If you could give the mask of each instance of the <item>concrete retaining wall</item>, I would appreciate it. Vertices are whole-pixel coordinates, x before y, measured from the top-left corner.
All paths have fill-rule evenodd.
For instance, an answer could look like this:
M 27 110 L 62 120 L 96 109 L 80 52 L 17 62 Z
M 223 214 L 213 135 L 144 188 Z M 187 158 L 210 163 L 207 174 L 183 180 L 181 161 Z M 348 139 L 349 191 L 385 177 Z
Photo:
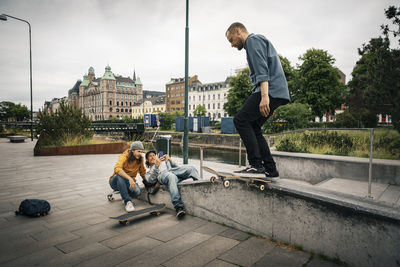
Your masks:
M 230 188 L 224 188 L 221 183 L 214 184 L 204 181 L 180 184 L 180 188 L 183 200 L 189 213 L 202 218 L 222 223 L 240 230 L 272 238 L 279 241 L 301 246 L 304 250 L 316 253 L 320 253 L 333 258 L 338 258 L 353 266 L 400 266 L 400 214 L 398 210 L 356 198 L 351 199 L 324 191 L 313 191 L 309 188 L 284 188 L 276 184 L 269 185 L 265 191 L 246 187 L 241 181 L 231 181 Z M 172 209 L 169 193 L 166 188 L 162 188 L 157 194 L 151 197 L 152 202 L 159 203 L 164 202 Z M 146 195 L 142 194 L 143 199 L 146 199 Z
M 369 173 L 369 159 L 363 158 L 336 156 L 296 153 L 280 152 L 274 151 L 273 155 L 282 178 L 293 178 L 310 182 L 315 184 L 329 178 L 340 178 L 364 181 L 368 181 Z M 374 182 L 396 185 L 400 185 L 400 161 L 390 160 L 385 160 L 373 159 L 372 180 Z
M 285 152 L 273 151 L 272 153 L 277 164 L 281 177 L 290 179 L 303 180 L 315 184 L 327 179 L 332 178 L 350 179 L 364 181 L 368 181 L 369 163 L 369 159 L 365 158 L 361 158 L 337 156 Z M 212 134 L 190 133 L 189 138 L 190 144 L 198 146 L 204 143 L 204 146 L 214 144 L 213 148 L 217 148 L 238 150 L 240 140 L 239 135 L 229 134 Z M 374 182 L 396 185 L 400 185 L 400 160 L 385 160 L 373 159 L 373 170 L 372 177 Z M 178 143 L 181 142 L 182 134 L 173 132 L 166 133 L 162 133 L 172 135 L 172 142 Z M 145 140 L 151 140 L 155 132 L 145 132 Z

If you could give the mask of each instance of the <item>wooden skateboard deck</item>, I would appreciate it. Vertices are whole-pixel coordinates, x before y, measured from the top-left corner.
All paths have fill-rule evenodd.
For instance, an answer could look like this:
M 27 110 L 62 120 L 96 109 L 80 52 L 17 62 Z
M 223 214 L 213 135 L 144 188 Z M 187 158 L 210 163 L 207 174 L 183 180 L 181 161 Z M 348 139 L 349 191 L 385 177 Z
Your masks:
M 160 215 L 160 211 L 164 209 L 166 205 L 164 204 L 158 204 L 151 207 L 139 210 L 136 210 L 132 212 L 124 214 L 120 216 L 114 217 L 110 217 L 110 219 L 118 220 L 120 224 L 125 225 L 131 224 L 129 220 L 135 217 L 145 214 L 149 213 L 155 215 L 159 216 Z
M 245 181 L 247 186 L 250 186 L 258 188 L 262 191 L 266 188 L 264 184 L 272 182 L 264 179 L 261 179 L 265 177 L 258 176 L 250 177 L 252 176 L 247 176 L 235 175 L 231 173 L 223 172 L 219 172 L 213 169 L 206 166 L 202 166 L 204 170 L 213 174 L 217 176 L 211 176 L 210 180 L 213 184 L 215 182 L 217 178 L 221 179 L 222 180 L 225 187 L 229 187 L 229 179 L 237 179 Z M 256 184 L 258 183 L 263 183 L 261 184 Z

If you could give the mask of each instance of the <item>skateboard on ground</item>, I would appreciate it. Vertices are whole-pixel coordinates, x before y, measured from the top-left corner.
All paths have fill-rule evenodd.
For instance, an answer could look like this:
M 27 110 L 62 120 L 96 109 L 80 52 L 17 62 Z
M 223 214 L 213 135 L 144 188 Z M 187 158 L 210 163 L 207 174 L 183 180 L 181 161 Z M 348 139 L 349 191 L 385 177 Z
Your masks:
M 157 215 L 158 217 L 161 213 L 161 209 L 162 211 L 164 209 L 166 205 L 164 204 L 159 204 L 146 208 L 142 209 L 133 211 L 133 212 L 123 214 L 123 215 L 116 217 L 110 217 L 111 219 L 118 220 L 120 224 L 125 225 L 129 225 L 130 223 L 130 221 L 129 220 L 135 217 L 146 214 Z
M 231 173 L 214 171 L 215 170 L 206 166 L 202 166 L 204 170 L 211 173 L 215 175 L 210 178 L 211 183 L 215 183 L 217 178 L 219 178 L 223 183 L 224 187 L 229 187 L 230 184 L 229 179 L 236 179 L 241 180 L 246 182 L 246 186 L 250 187 L 255 187 L 262 191 L 265 189 L 265 184 L 272 182 L 261 178 L 264 178 L 264 176 L 249 176 L 235 175 Z

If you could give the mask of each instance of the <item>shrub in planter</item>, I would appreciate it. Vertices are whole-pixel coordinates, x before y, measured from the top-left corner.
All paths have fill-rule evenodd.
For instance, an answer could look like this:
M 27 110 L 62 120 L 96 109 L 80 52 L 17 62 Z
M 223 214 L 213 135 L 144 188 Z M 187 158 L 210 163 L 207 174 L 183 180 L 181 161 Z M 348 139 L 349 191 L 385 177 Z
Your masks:
M 38 146 L 57 146 L 61 145 L 63 141 L 73 139 L 82 140 L 92 138 L 94 132 L 90 130 L 91 124 L 91 120 L 82 111 L 82 110 L 74 105 L 67 105 L 62 101 L 58 110 L 52 114 L 45 112 L 39 112 L 38 116 L 39 122 L 38 120 L 37 130 L 41 137 Z

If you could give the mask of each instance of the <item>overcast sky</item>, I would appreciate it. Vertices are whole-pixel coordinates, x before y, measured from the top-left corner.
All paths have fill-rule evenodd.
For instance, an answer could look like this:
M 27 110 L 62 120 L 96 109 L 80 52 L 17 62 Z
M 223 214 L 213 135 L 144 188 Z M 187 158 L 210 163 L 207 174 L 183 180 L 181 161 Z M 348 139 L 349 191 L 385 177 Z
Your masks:
M 69 89 L 93 66 L 97 77 L 104 75 L 104 69 L 108 63 L 115 74 L 132 77 L 134 69 L 141 80 L 145 90 L 165 91 L 165 84 L 172 77 L 184 77 L 185 0 L 34 0 L 0 0 L 0 12 L 28 20 L 32 26 L 33 82 L 33 92 L 34 110 L 41 108 L 45 100 L 66 96 Z M 190 45 L 190 55 L 189 76 L 197 74 L 202 83 L 222 81 L 236 69 L 245 66 L 246 62 L 245 52 L 231 48 L 224 35 L 227 27 L 234 21 L 242 21 L 250 32 L 263 34 L 273 43 L 278 53 L 288 58 L 294 67 L 299 62 L 297 58 L 311 48 L 327 50 L 336 60 L 335 66 L 345 72 L 348 82 L 352 70 L 358 58 L 357 49 L 372 38 L 380 35 L 380 25 L 387 22 L 384 15 L 384 9 L 391 5 L 398 5 L 398 0 L 282 0 L 278 1 L 256 0 L 191 0 L 189 13 Z M 24 104 L 30 107 L 29 84 L 29 49 L 28 28 L 26 24 L 9 18 L 8 22 L 0 21 L 0 101 L 10 101 Z

